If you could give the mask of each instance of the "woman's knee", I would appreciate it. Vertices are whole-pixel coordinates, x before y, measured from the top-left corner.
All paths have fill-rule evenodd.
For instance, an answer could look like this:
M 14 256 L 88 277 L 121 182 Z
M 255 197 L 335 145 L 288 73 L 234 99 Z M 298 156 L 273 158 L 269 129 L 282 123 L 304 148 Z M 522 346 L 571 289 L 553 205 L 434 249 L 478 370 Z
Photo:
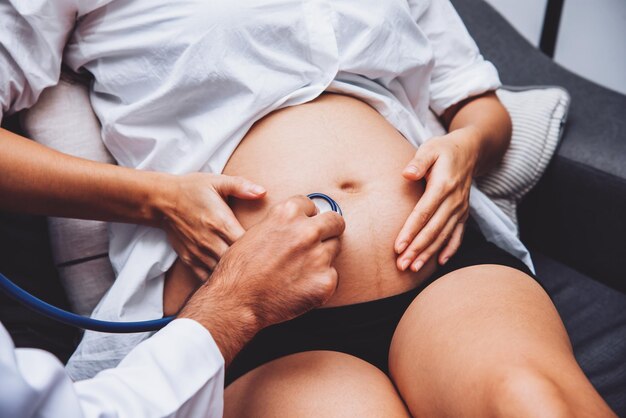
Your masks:
M 323 351 L 312 351 L 288 356 L 268 363 L 244 375 L 228 387 L 225 394 L 225 417 L 261 417 L 265 416 L 332 417 L 356 416 L 371 417 L 409 417 L 405 407 L 390 380 L 377 368 L 355 357 L 337 352 Z
M 531 367 L 522 367 L 518 366 L 512 367 L 496 367 L 488 374 L 483 384 L 483 411 L 489 411 L 491 416 L 502 417 L 536 417 L 557 418 L 574 417 L 578 415 L 572 409 L 564 391 L 556 382 L 543 373 Z

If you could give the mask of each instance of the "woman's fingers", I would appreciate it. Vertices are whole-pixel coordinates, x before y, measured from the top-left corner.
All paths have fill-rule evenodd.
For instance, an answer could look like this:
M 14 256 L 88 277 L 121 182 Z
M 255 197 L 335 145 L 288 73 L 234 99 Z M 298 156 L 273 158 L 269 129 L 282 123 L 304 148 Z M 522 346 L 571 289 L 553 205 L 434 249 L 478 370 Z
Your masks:
M 186 260 L 180 259 L 193 271 L 197 278 L 204 282 L 209 278 L 212 272 L 218 264 L 218 260 L 212 256 L 204 255 L 200 257 L 195 256 L 191 256 Z
M 435 213 L 424 227 L 415 236 L 404 251 L 398 258 L 398 268 L 403 271 L 411 265 L 419 254 L 431 245 L 437 238 L 452 216 L 456 214 L 449 200 L 445 200 L 437 209 Z
M 245 233 L 243 226 L 239 222 L 231 209 L 223 199 L 219 196 L 214 196 L 214 201 L 211 206 L 213 212 L 206 213 L 204 222 L 207 226 L 206 230 L 195 232 L 200 234 L 200 241 L 204 247 L 209 247 L 211 236 L 215 236 L 222 237 L 227 244 L 231 245 Z
M 204 282 L 208 279 L 217 265 L 219 260 L 212 256 L 204 255 L 199 256 L 195 255 L 188 258 L 187 262 L 183 261 L 193 272 L 197 278 Z
M 413 271 L 417 271 L 437 252 L 443 249 L 439 262 L 445 261 L 455 253 L 459 246 L 462 238 L 463 226 L 456 226 L 465 222 L 468 211 L 468 195 L 474 166 L 471 153 L 460 152 L 458 144 L 449 133 L 444 137 L 431 139 L 419 148 L 414 157 L 402 173 L 405 178 L 415 181 L 422 179 L 426 179 L 426 189 L 398 234 L 393 248 L 399 256 L 397 262 L 398 268 L 404 271 L 410 266 Z
M 193 268 L 193 270 L 196 275 L 202 282 L 206 282 L 210 277 L 212 273 L 215 269 L 219 261 L 219 260 L 215 259 L 211 257 L 207 257 L 200 263 L 196 264 Z
M 418 233 L 420 233 L 431 220 L 435 213 L 439 211 L 442 204 L 451 191 L 446 189 L 442 182 L 435 178 L 431 178 L 427 183 L 425 192 L 409 215 L 398 236 L 394 247 L 397 254 L 403 253 L 414 239 Z
M 193 271 L 197 278 L 204 282 L 208 279 L 211 273 L 217 264 L 217 259 L 210 255 L 201 251 L 194 247 L 195 251 L 185 246 L 176 231 L 171 231 L 168 235 L 171 243 L 180 260 Z
M 439 264 L 442 265 L 446 264 L 450 257 L 452 257 L 458 250 L 462 242 L 463 236 L 465 230 L 465 226 L 464 222 L 459 222 L 456 226 L 446 246 L 441 252 L 439 256 Z
M 415 272 L 419 271 L 422 266 L 442 247 L 449 238 L 453 232 L 455 227 L 458 223 L 458 216 L 455 215 L 451 217 L 434 241 L 424 250 L 419 253 L 411 265 L 411 270 Z
M 206 277 L 231 245 L 246 232 L 226 202 L 229 196 L 245 199 L 259 199 L 265 196 L 266 190 L 261 186 L 241 177 L 200 173 L 191 173 L 176 177 L 175 192 L 171 197 L 175 200 L 164 213 L 165 222 L 164 226 L 180 259 L 200 277 Z
M 212 270 L 220 259 L 228 249 L 235 238 L 225 238 L 227 234 L 214 225 L 210 227 L 206 227 L 201 230 L 168 228 L 168 235 L 174 249 L 183 263 L 192 269 L 199 267 L 205 269 Z M 242 230 L 241 234 L 243 234 L 243 228 L 239 226 Z M 229 212 L 230 208 L 226 207 Z
M 211 205 L 211 211 L 207 213 L 208 223 L 213 232 L 220 235 L 231 245 L 244 234 L 245 231 L 226 202 L 228 196 L 251 200 L 254 199 L 259 199 L 265 196 L 266 191 L 263 187 L 248 180 L 242 177 L 221 175 L 213 178 L 212 183 L 217 195 Z
M 198 265 L 194 265 L 191 269 L 196 278 L 200 280 L 200 281 L 204 283 L 205 282 L 209 279 L 212 273 L 213 269 L 210 269 L 210 270 L 203 266 Z
M 202 259 L 205 255 L 217 260 L 221 259 L 221 258 L 231 245 L 218 235 L 213 236 L 209 237 L 202 248 L 197 248 L 198 253 L 194 252 L 198 259 Z

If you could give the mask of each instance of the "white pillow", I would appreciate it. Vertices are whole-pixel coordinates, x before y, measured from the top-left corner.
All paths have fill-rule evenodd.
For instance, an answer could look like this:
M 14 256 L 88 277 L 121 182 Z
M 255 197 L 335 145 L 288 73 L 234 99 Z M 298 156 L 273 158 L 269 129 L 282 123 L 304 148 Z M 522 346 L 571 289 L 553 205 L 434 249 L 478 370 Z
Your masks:
M 516 204 L 538 181 L 554 152 L 560 137 L 569 102 L 569 94 L 559 87 L 539 88 L 516 90 L 512 88 L 499 90 L 497 94 L 510 113 L 513 123 L 513 136 L 511 145 L 502 162 L 492 173 L 477 180 L 477 184 L 508 215 L 516 222 Z M 101 141 L 99 122 L 91 110 L 87 86 L 64 76 L 58 85 L 43 92 L 36 106 L 22 113 L 22 126 L 29 137 L 47 146 L 69 154 L 89 159 L 114 164 L 113 159 Z M 114 281 L 115 277 L 108 256 L 108 235 L 106 224 L 101 222 L 56 218 L 48 218 L 53 254 L 62 281 L 73 309 L 79 314 L 89 314 Z M 433 114 L 431 119 L 426 122 L 433 132 L 439 135 L 446 132 Z
M 517 224 L 517 204 L 538 182 L 548 165 L 561 139 L 571 100 L 567 91 L 560 87 L 538 87 L 516 88 L 509 87 L 497 91 L 497 95 L 511 116 L 513 131 L 511 144 L 500 164 L 487 175 L 477 178 L 476 182 L 479 188 L 486 194 Z

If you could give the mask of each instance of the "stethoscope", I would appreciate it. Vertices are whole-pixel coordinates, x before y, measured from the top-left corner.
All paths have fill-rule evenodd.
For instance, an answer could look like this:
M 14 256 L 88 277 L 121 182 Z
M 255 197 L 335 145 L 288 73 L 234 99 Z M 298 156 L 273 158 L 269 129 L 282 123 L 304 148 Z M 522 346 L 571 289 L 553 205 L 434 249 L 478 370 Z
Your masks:
M 105 321 L 82 316 L 62 309 L 48 303 L 34 296 L 13 283 L 10 279 L 0 273 L 0 289 L 17 301 L 33 311 L 57 321 L 69 325 L 88 330 L 111 333 L 134 333 L 154 331 L 162 328 L 174 319 L 175 315 L 152 320 L 125 322 Z M 329 211 L 333 211 L 342 215 L 342 212 L 337 202 L 327 195 L 320 193 L 313 193 L 306 196 L 313 201 L 321 213 Z

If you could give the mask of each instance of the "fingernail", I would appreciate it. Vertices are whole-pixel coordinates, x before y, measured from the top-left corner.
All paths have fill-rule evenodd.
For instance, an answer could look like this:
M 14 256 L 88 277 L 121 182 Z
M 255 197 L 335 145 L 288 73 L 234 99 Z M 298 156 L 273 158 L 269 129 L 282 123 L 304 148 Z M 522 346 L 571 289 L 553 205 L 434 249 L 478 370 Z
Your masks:
M 450 257 L 445 257 L 444 259 L 443 257 L 442 264 L 443 265 L 444 265 L 448 262 L 449 258 Z
M 265 188 L 259 185 L 254 185 L 249 188 L 249 189 L 253 194 L 258 195 L 263 193 L 266 192 Z
M 396 252 L 397 254 L 401 254 L 406 248 L 408 244 L 408 242 L 407 241 L 403 241 L 396 245 Z
M 418 173 L 419 172 L 417 167 L 410 165 L 405 169 L 405 173 L 410 174 L 417 175 Z
M 418 260 L 413 264 L 412 269 L 414 272 L 418 272 L 423 265 L 423 262 L 420 260 Z
M 406 259 L 402 261 L 400 265 L 402 271 L 405 271 L 409 265 L 410 264 L 410 260 Z

